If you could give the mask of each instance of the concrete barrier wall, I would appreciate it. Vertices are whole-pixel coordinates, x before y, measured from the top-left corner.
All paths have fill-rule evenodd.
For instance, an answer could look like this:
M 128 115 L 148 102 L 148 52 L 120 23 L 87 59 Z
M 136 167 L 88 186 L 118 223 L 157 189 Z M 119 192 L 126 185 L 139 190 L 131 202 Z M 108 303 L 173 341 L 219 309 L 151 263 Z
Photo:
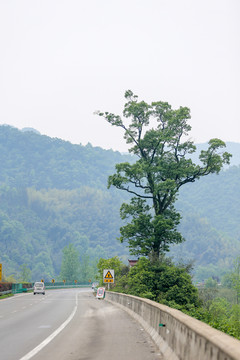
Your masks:
M 119 306 L 140 322 L 145 329 L 151 336 L 157 345 L 166 360 L 240 360 L 240 341 L 229 336 L 179 311 L 146 299 L 139 298 L 134 296 L 111 292 L 106 292 L 106 300 Z M 158 326 L 162 324 L 166 326 Z

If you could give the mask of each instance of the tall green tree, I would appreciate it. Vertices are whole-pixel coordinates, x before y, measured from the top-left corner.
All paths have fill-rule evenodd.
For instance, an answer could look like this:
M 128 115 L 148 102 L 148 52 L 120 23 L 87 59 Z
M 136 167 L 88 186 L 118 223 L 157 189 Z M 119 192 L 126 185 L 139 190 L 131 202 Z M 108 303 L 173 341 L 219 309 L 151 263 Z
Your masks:
M 238 305 L 240 302 L 240 256 L 236 258 L 234 262 L 234 270 L 231 272 L 230 277 L 231 283 L 233 288 L 236 292 L 236 301 Z
M 31 280 L 31 271 L 26 264 L 22 264 L 20 267 L 20 274 L 19 281 L 26 282 L 30 282 Z
M 209 140 L 209 148 L 205 151 L 201 151 L 199 158 L 202 166 L 194 164 L 190 157 L 196 151 L 196 147 L 191 140 L 186 140 L 191 127 L 187 122 L 190 118 L 190 110 L 186 107 L 181 107 L 175 111 L 167 102 L 153 102 L 149 104 L 144 101 L 138 101 L 138 96 L 134 95 L 129 89 L 125 94 L 126 101 L 123 112 L 123 117 L 107 112 L 98 112 L 98 115 L 103 116 L 111 125 L 121 128 L 124 132 L 124 138 L 130 146 L 129 152 L 137 156 L 137 161 L 132 164 L 128 162 L 117 164 L 115 174 L 109 177 L 108 184 L 133 195 L 132 199 L 130 204 L 122 204 L 120 212 L 122 219 L 130 219 L 128 223 L 120 229 L 121 233 L 120 242 L 128 241 L 131 254 L 139 254 L 159 258 L 160 254 L 168 250 L 171 243 L 179 243 L 184 240 L 176 228 L 180 221 L 180 215 L 176 211 L 173 205 L 176 200 L 179 190 L 182 186 L 212 173 L 218 173 L 224 164 L 229 164 L 231 154 L 220 150 L 225 147 L 225 143 L 218 139 Z
M 67 280 L 65 281 L 73 282 L 74 280 L 78 280 L 79 276 L 80 263 L 79 260 L 79 255 L 73 244 L 69 244 L 69 245 L 64 247 L 63 252 L 63 256 L 62 260 L 60 276 L 62 280 Z

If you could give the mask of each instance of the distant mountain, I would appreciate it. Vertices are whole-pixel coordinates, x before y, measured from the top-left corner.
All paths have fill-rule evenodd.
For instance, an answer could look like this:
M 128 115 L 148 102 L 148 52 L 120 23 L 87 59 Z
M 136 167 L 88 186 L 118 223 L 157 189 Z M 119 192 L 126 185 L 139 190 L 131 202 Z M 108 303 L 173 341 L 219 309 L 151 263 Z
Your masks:
M 119 235 L 119 229 L 122 224 L 119 214 L 120 204 L 129 199 L 128 194 L 114 189 L 107 189 L 108 176 L 113 173 L 116 163 L 135 160 L 133 156 L 98 147 L 77 145 L 62 140 L 41 135 L 35 131 L 22 131 L 6 125 L 0 127 L 0 260 L 7 274 L 19 274 L 19 265 L 26 264 L 31 268 L 33 281 L 40 278 L 51 279 L 58 275 L 60 270 L 63 248 L 72 242 L 78 250 L 85 269 L 102 257 L 110 257 L 118 255 L 127 261 L 129 248 L 115 240 Z M 195 260 L 195 277 L 199 279 L 224 272 L 231 265 L 232 261 L 240 252 L 240 227 L 239 223 L 240 213 L 240 166 L 240 143 L 227 143 L 227 151 L 233 154 L 232 165 L 217 175 L 208 176 L 192 184 L 188 184 L 181 189 L 176 205 L 182 216 L 180 229 L 186 240 L 184 244 L 173 247 L 169 255 L 174 257 L 177 261 Z M 206 148 L 207 144 L 197 144 L 198 152 Z M 84 269 L 81 276 L 89 277 Z
M 31 132 L 35 133 L 39 135 L 41 135 L 41 133 L 37 130 L 33 128 L 29 127 L 24 127 L 26 128 L 22 128 L 21 131 L 24 132 Z
M 186 240 L 184 243 L 172 248 L 171 254 L 176 259 L 182 259 L 195 262 L 195 276 L 199 281 L 214 275 L 219 277 L 225 273 L 228 268 L 232 266 L 233 260 L 240 255 L 240 201 L 240 166 L 233 166 L 228 169 L 221 171 L 219 175 L 210 175 L 194 183 L 188 184 L 181 189 L 176 205 L 182 216 L 181 224 L 179 228 Z
M 43 136 L 31 131 L 23 132 L 8 126 L 0 126 L 0 160 L 1 166 L 0 179 L 0 183 L 6 183 L 14 187 L 34 187 L 37 189 L 49 188 L 66 189 L 73 189 L 78 188 L 83 185 L 87 185 L 97 188 L 106 189 L 108 176 L 113 172 L 116 163 L 129 160 L 131 161 L 131 157 L 122 155 L 118 152 L 111 150 L 105 150 L 98 147 L 92 147 L 90 143 L 86 146 L 78 145 L 74 145 L 69 142 L 60 139 Z

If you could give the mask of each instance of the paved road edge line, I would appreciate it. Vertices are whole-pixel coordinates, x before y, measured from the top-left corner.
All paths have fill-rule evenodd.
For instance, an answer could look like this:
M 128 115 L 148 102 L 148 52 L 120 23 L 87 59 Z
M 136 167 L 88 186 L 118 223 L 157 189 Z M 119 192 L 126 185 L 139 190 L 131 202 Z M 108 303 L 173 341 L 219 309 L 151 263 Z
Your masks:
M 74 309 L 71 314 L 65 322 L 58 328 L 49 336 L 41 343 L 36 347 L 24 356 L 18 360 L 28 360 L 32 358 L 34 356 L 40 351 L 56 337 L 68 324 L 73 318 L 77 310 L 78 304 L 78 298 L 76 293 L 76 301 Z

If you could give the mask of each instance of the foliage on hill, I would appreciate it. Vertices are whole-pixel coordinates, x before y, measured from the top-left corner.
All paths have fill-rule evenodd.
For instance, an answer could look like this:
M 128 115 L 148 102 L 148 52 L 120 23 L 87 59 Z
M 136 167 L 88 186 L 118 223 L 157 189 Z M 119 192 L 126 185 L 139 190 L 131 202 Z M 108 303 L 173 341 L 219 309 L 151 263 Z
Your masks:
M 240 167 L 235 166 L 223 171 L 217 176 L 212 175 L 207 178 L 203 178 L 197 183 L 192 184 L 192 186 L 187 186 L 181 190 L 179 201 L 179 206 L 184 211 L 190 206 L 202 217 L 207 218 L 211 226 L 215 227 L 219 231 L 224 232 L 239 239 L 240 229 L 240 224 L 239 220 L 240 216 L 240 208 L 238 199 L 240 199 Z
M 54 139 L 31 132 L 23 132 L 8 126 L 0 126 L 0 261 L 7 276 L 20 277 L 21 267 L 25 263 L 31 271 L 33 281 L 42 278 L 49 280 L 60 274 L 63 249 L 71 243 L 78 250 L 81 264 L 88 262 L 89 266 L 96 265 L 96 261 L 101 257 L 121 256 L 126 262 L 129 250 L 115 239 L 120 236 L 119 229 L 122 225 L 119 213 L 121 202 L 129 200 L 126 195 L 111 189 L 107 191 L 107 178 L 114 170 L 114 164 L 125 161 L 132 162 L 133 158 L 119 153 L 90 146 L 75 145 L 58 139 Z M 197 266 L 201 273 L 198 279 L 207 278 L 219 272 L 219 267 L 224 270 L 228 268 L 239 249 L 239 219 L 240 205 L 238 201 L 240 174 L 240 167 L 233 167 L 215 176 L 198 181 L 180 194 L 177 206 L 182 216 L 180 231 L 187 240 L 181 245 L 177 245 L 175 250 L 171 250 L 170 255 L 174 255 L 177 259 L 183 258 L 196 261 Z M 205 272 L 207 266 L 209 271 Z
M 221 172 L 218 176 L 210 176 L 201 180 L 197 183 L 192 184 L 181 190 L 177 206 L 182 216 L 180 231 L 183 235 L 186 241 L 177 247 L 173 247 L 170 254 L 179 261 L 182 259 L 195 262 L 195 279 L 201 281 L 211 276 L 217 276 L 220 278 L 232 265 L 234 257 L 240 254 L 240 225 L 239 221 L 240 215 L 240 205 L 238 200 L 240 197 L 240 167 L 235 166 Z
M 61 265 L 63 248 L 71 243 L 77 248 L 81 261 L 87 257 L 92 261 L 102 256 L 109 256 L 113 253 L 124 254 L 127 250 L 115 240 L 119 233 L 119 218 L 118 211 L 120 204 L 119 199 L 106 191 L 85 187 L 73 190 L 60 190 L 56 189 L 46 190 L 36 190 L 32 188 L 15 190 L 2 187 L 0 191 L 0 202 L 2 211 L 0 213 L 0 248 L 2 261 L 9 271 L 16 273 L 16 266 L 25 263 L 32 269 L 32 276 L 34 280 L 40 277 L 49 280 L 59 274 Z
M 37 189 L 47 189 L 52 188 L 68 190 L 75 189 L 87 185 L 94 188 L 106 190 L 107 179 L 108 175 L 113 171 L 116 162 L 121 161 L 125 156 L 111 150 L 104 150 L 98 147 L 92 147 L 90 143 L 85 147 L 81 145 L 74 145 L 63 140 L 40 135 L 33 132 L 22 132 L 14 128 L 7 126 L 0 126 L 0 162 L 1 166 L 0 179 L 0 183 L 6 183 L 11 187 L 22 188 L 33 187 Z

